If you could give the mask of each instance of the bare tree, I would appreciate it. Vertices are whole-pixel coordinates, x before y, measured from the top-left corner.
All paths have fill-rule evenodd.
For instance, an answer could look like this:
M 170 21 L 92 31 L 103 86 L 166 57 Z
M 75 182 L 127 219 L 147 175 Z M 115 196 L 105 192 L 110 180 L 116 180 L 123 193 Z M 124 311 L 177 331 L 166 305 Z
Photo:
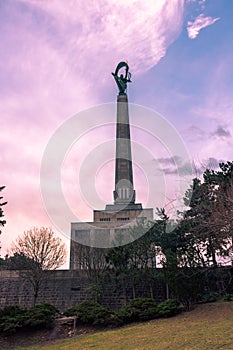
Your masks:
M 67 253 L 65 245 L 59 237 L 56 237 L 54 233 L 51 228 L 41 227 L 42 228 L 33 227 L 31 230 L 25 231 L 23 235 L 19 236 L 13 244 L 12 253 L 22 254 L 26 257 L 28 262 L 27 266 L 27 270 L 25 270 L 20 273 L 22 277 L 28 280 L 31 284 L 33 288 L 34 295 L 33 304 L 35 305 L 37 300 L 38 294 L 42 283 L 46 277 L 45 270 L 54 270 L 58 268 L 64 264 L 66 260 Z

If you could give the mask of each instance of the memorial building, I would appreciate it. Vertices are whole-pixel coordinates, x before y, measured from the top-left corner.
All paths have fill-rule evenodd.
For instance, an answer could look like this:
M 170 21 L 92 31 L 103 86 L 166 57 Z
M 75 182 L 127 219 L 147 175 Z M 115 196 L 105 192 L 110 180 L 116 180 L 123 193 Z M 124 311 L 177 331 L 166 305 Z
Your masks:
M 153 221 L 153 208 L 143 208 L 141 203 L 136 203 L 136 192 L 134 188 L 131 147 L 129 113 L 128 106 L 128 97 L 126 91 L 127 87 L 127 83 L 131 82 L 131 76 L 127 62 L 120 62 L 117 67 L 114 73 L 112 73 L 118 87 L 119 91 L 117 98 L 116 139 L 115 174 L 115 187 L 113 193 L 114 203 L 106 205 L 105 209 L 93 211 L 93 222 L 77 222 L 71 223 L 70 267 L 70 269 L 82 269 L 80 261 L 76 255 L 77 249 L 80 244 L 94 248 L 109 248 L 116 244 L 116 239 L 120 236 L 124 243 L 129 243 L 126 241 L 124 242 L 124 237 L 128 232 L 130 227 L 134 226 L 139 218 L 145 221 Z M 124 70 L 124 74 L 119 74 Z

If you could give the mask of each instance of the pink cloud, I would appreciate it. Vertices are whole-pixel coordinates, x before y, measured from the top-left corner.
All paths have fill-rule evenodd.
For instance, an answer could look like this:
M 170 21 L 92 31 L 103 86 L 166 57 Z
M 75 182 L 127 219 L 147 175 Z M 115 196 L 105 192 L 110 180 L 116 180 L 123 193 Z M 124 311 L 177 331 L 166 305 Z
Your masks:
M 105 0 L 90 3 L 86 2 L 52 0 L 50 1 L 19 0 L 18 2 L 4 2 L 4 16 L 2 20 L 1 43 L 1 59 L 0 63 L 1 77 L 0 95 L 2 102 L 0 106 L 1 119 L 1 185 L 7 185 L 3 195 L 8 202 L 5 212 L 7 223 L 1 236 L 2 246 L 1 254 L 4 255 L 11 242 L 19 234 L 34 225 L 47 225 L 51 224 L 46 214 L 40 195 L 39 181 L 40 177 L 40 165 L 44 150 L 52 134 L 65 119 L 81 110 L 102 102 L 100 97 L 112 90 L 112 96 L 115 101 L 116 90 L 110 74 L 114 69 L 119 60 L 128 59 L 133 74 L 141 74 L 155 65 L 166 53 L 167 48 L 177 37 L 181 30 L 184 5 L 184 0 L 136 1 L 129 2 L 121 1 L 113 2 Z
M 130 66 L 134 73 L 143 72 L 156 64 L 165 54 L 168 42 L 171 43 L 177 36 L 181 29 L 184 0 L 160 0 L 155 2 L 151 0 L 145 2 L 141 0 L 129 2 L 118 1 L 114 3 L 108 0 L 103 0 L 97 3 L 66 1 L 66 7 L 60 0 L 54 0 L 49 2 L 29 0 L 20 0 L 24 3 L 31 5 L 31 7 L 39 9 L 50 18 L 58 34 L 63 40 L 63 46 L 58 49 L 71 59 L 67 64 L 78 69 L 81 67 L 81 75 L 87 73 L 85 69 L 91 67 L 91 74 L 99 78 L 106 72 L 108 78 L 110 72 L 119 60 L 128 59 Z M 95 68 L 91 64 L 94 56 L 95 62 Z

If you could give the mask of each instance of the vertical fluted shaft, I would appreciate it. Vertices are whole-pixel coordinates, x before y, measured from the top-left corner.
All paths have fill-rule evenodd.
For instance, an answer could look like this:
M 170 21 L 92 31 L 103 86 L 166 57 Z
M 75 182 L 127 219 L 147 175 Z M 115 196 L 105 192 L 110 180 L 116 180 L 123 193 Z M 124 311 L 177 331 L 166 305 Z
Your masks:
M 116 136 L 116 151 L 115 174 L 115 180 L 114 203 L 135 203 L 135 193 L 133 183 L 133 176 L 132 163 L 131 148 L 130 129 L 128 107 L 128 101 L 127 94 L 120 94 L 117 98 L 117 113 Z

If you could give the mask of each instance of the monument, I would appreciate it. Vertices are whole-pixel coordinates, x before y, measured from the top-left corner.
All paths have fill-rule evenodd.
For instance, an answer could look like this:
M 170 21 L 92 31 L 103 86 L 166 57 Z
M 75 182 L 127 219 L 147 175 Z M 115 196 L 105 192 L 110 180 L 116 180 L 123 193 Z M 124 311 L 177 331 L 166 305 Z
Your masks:
M 77 247 L 80 243 L 87 246 L 103 248 L 111 247 L 116 236 L 120 233 L 123 238 L 130 226 L 135 225 L 137 218 L 143 218 L 144 220 L 153 221 L 153 208 L 143 208 L 141 203 L 135 203 L 136 197 L 136 192 L 134 188 L 131 146 L 130 129 L 127 91 L 127 83 L 131 83 L 131 75 L 129 71 L 129 67 L 127 62 L 120 62 L 117 66 L 115 72 L 112 74 L 118 87 L 119 91 L 117 98 L 116 144 L 115 171 L 115 188 L 113 192 L 114 204 L 107 204 L 104 210 L 93 210 L 93 222 L 79 223 L 71 223 L 71 235 L 70 258 L 70 269 L 80 269 L 81 267 L 76 256 Z M 125 70 L 124 74 L 121 73 L 124 68 Z

